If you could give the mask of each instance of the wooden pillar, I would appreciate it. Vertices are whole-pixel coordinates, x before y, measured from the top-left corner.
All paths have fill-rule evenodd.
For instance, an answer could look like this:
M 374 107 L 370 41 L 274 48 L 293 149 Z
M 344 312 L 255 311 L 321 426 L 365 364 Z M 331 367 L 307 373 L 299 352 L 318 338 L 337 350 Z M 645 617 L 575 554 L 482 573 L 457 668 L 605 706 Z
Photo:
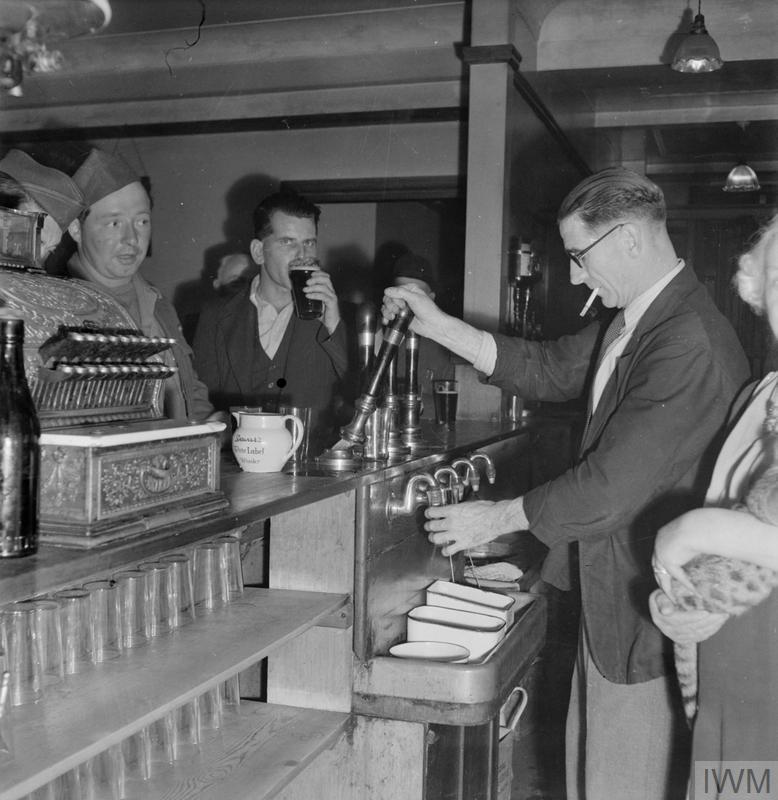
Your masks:
M 467 172 L 467 210 L 463 317 L 468 323 L 491 332 L 504 331 L 510 319 L 509 248 L 523 239 L 546 238 L 549 228 L 555 226 L 555 211 L 560 198 L 589 170 L 519 70 L 524 61 L 514 43 L 531 48 L 534 43 L 518 18 L 512 0 L 472 0 L 471 45 L 462 49 L 462 56 L 469 69 L 469 102 Z M 502 392 L 478 383 L 474 370 L 467 365 L 457 365 L 457 376 L 460 381 L 459 415 L 464 418 L 479 419 L 500 418 Z M 534 49 L 527 61 L 534 68 Z

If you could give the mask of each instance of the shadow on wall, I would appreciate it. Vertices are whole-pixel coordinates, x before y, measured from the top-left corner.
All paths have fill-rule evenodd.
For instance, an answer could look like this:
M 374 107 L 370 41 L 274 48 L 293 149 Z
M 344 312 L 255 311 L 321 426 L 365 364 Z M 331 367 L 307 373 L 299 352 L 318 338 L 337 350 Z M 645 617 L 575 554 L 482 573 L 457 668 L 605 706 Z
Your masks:
M 262 199 L 279 188 L 279 180 L 266 174 L 256 173 L 241 177 L 228 189 L 224 199 L 226 214 L 222 228 L 224 240 L 205 249 L 201 273 L 197 279 L 179 284 L 174 295 L 173 303 L 180 318 L 186 339 L 191 343 L 202 306 L 217 296 L 212 283 L 222 256 L 238 252 L 249 253 L 250 242 L 253 238 L 253 211 Z
M 346 327 L 350 366 L 355 369 L 357 363 L 357 352 L 356 317 L 359 307 L 365 302 L 371 300 L 373 289 L 373 275 L 369 256 L 362 248 L 354 244 L 345 244 L 340 246 L 329 248 L 324 252 L 319 252 L 322 267 L 330 274 L 335 292 L 338 298 L 342 320 Z
M 388 240 L 380 244 L 376 250 L 373 271 L 373 277 L 374 301 L 380 306 L 383 296 L 384 288 L 392 284 L 394 264 L 400 256 L 411 252 L 410 248 L 404 243 L 392 240 Z
M 323 268 L 330 274 L 335 291 L 340 301 L 357 305 L 371 298 L 373 287 L 373 274 L 368 254 L 360 247 L 354 244 L 345 244 L 340 246 L 327 249 L 326 253 L 320 255 Z

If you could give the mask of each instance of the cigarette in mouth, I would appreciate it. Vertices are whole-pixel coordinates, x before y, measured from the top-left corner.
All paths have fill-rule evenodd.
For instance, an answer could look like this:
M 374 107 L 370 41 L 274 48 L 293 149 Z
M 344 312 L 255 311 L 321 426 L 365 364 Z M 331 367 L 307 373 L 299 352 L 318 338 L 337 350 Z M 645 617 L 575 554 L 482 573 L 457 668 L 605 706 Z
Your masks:
M 582 317 L 586 315 L 598 294 L 599 292 L 599 288 L 594 288 L 581 311 L 580 310 L 579 316 Z

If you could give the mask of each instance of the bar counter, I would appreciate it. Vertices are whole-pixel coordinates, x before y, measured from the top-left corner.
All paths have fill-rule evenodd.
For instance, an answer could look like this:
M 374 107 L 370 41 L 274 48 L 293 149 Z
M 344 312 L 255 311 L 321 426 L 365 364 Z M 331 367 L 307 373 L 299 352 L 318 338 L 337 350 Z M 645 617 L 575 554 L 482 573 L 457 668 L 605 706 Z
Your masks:
M 223 454 L 221 469 L 221 488 L 229 500 L 230 510 L 216 517 L 190 524 L 177 524 L 167 529 L 88 549 L 43 544 L 36 555 L 18 559 L 7 559 L 0 562 L 0 605 L 69 586 L 97 573 L 121 568 L 131 562 L 147 559 L 156 553 L 187 545 L 210 536 L 228 532 L 266 518 L 367 485 L 388 480 L 402 472 L 428 470 L 435 465 L 472 451 L 480 446 L 511 437 L 538 434 L 549 422 L 548 418 L 530 419 L 520 424 L 459 421 L 455 432 L 442 433 L 438 427 L 430 423 L 423 423 L 424 446 L 417 454 L 391 466 L 381 465 L 367 467 L 358 471 L 324 472 L 311 462 L 300 474 L 277 473 L 257 474 L 240 471 L 230 453 Z
M 222 460 L 221 486 L 230 503 L 228 512 L 88 549 L 43 545 L 35 556 L 0 563 L 0 603 L 30 598 L 95 579 L 166 553 L 187 551 L 212 536 L 228 533 L 239 537 L 247 590 L 233 605 L 204 615 L 106 664 L 89 665 L 39 702 L 13 709 L 17 756 L 0 772 L 0 800 L 14 800 L 72 774 L 172 711 L 239 675 L 242 702 L 239 715 L 203 743 L 195 760 L 174 763 L 157 778 L 142 782 L 128 797 L 232 798 L 299 800 L 313 796 L 379 800 L 495 797 L 499 705 L 530 668 L 545 640 L 546 608 L 542 595 L 522 609 L 502 643 L 481 660 L 464 665 L 404 663 L 387 655 L 391 645 L 405 639 L 405 613 L 424 601 L 426 587 L 436 579 L 462 578 L 464 558 L 447 559 L 426 540 L 423 506 L 395 517 L 387 512 L 414 473 L 429 473 L 461 456 L 486 450 L 498 470 L 494 487 L 482 476 L 480 498 L 493 500 L 516 496 L 564 465 L 569 449 L 569 420 L 537 416 L 516 425 L 461 421 L 450 434 L 428 424 L 423 428 L 425 447 L 404 462 L 330 474 L 311 464 L 297 473 L 252 474 L 239 471 L 229 453 Z M 530 574 L 545 550 L 529 535 L 517 557 Z

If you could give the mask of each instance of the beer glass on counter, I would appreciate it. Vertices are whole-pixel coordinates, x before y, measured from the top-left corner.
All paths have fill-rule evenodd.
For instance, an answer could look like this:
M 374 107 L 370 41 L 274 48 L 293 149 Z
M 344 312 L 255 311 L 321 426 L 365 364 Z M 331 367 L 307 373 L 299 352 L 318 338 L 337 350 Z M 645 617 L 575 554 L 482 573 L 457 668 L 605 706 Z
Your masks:
M 321 269 L 318 259 L 311 257 L 304 257 L 292 260 L 289 265 L 290 275 L 295 313 L 299 319 L 308 320 L 318 319 L 323 313 L 323 301 L 311 299 L 305 294 L 304 289 L 310 277 L 317 271 Z
M 439 425 L 443 425 L 449 430 L 454 430 L 457 412 L 458 398 L 458 384 L 457 380 L 439 379 L 433 380 L 433 392 L 435 408 L 436 422 Z

